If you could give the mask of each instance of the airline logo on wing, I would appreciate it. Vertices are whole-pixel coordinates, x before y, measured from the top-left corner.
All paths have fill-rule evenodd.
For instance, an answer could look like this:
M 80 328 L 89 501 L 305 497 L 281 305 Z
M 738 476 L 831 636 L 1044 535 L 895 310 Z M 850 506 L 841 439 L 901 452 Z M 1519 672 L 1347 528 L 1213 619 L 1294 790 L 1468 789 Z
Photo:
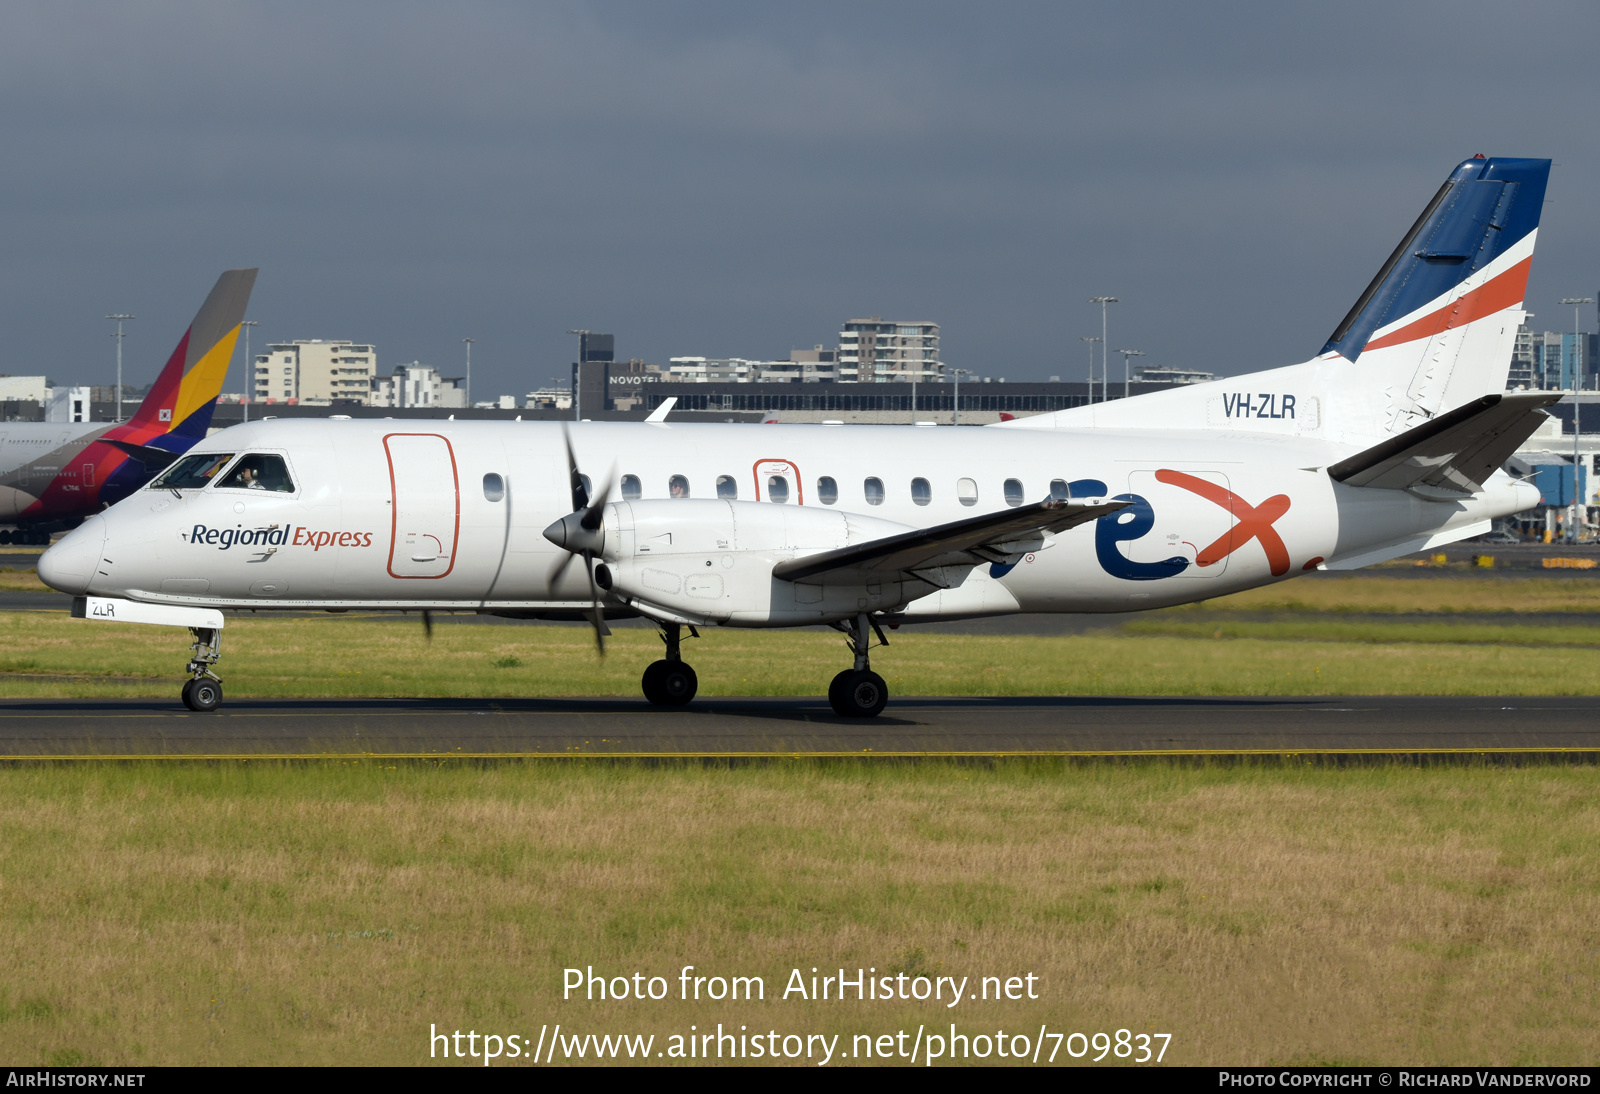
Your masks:
M 259 529 L 246 529 L 241 525 L 231 529 L 210 527 L 197 523 L 188 533 L 180 533 L 187 542 L 215 547 L 224 551 L 234 546 L 276 546 L 310 547 L 314 553 L 325 547 L 370 547 L 374 538 L 371 532 L 315 530 L 300 526 Z

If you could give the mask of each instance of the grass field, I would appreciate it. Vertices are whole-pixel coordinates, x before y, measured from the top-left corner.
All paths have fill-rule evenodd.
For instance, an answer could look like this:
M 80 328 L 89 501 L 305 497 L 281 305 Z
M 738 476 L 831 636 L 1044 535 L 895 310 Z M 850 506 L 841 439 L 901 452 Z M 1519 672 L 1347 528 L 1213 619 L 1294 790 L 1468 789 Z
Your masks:
M 1361 576 L 1290 583 L 1135 618 L 1105 617 L 1104 631 L 1056 637 L 959 636 L 902 628 L 872 662 L 899 695 L 1594 694 L 1600 691 L 1599 626 L 1600 580 L 1469 576 L 1424 580 Z M 437 626 L 429 644 L 416 617 L 278 617 L 230 616 L 221 668 L 230 696 L 636 696 L 640 671 L 662 648 L 649 630 L 619 629 L 603 662 L 596 658 L 586 629 L 463 623 Z M 0 614 L 0 696 L 170 696 L 186 659 L 186 631 L 92 623 L 52 613 Z M 702 695 L 818 695 L 847 659 L 839 636 L 827 630 L 787 632 L 708 630 L 684 649 L 700 676 Z M 1489 612 L 1571 615 L 1570 624 L 1489 625 L 1459 617 Z M 1432 618 L 1387 622 L 1380 617 L 1397 613 Z
M 1012 762 L 998 765 L 779 762 L 734 768 L 685 765 L 110 765 L 1 768 L 0 1055 L 10 1063 L 426 1063 L 429 1025 L 527 1036 L 559 1021 L 568 1032 L 686 1034 L 689 1024 L 851 1036 L 928 1028 L 1169 1032 L 1168 1063 L 1596 1063 L 1600 1005 L 1600 777 L 1593 768 L 1209 767 Z M 940 1004 L 777 1000 L 793 967 L 982 976 L 1038 975 L 1038 1001 Z M 764 976 L 765 1003 L 561 1001 L 563 967 L 675 977 L 685 963 L 705 974 Z
M 558 1022 L 571 1034 L 672 1034 L 725 1026 L 800 1034 L 881 1035 L 907 1029 L 1172 1033 L 1168 1063 L 1600 1063 L 1600 771 L 1593 767 L 1194 765 L 1158 762 L 777 762 L 735 765 L 609 763 L 0 764 L 0 1058 L 11 1064 L 427 1063 L 429 1026 L 532 1037 Z M 1600 600 L 1589 580 L 1466 576 L 1424 581 L 1361 575 L 1291 583 L 1185 609 L 1107 620 L 1104 632 L 1072 637 L 955 636 L 902 629 L 873 660 L 898 694 L 1600 694 Z M 231 696 L 636 695 L 638 672 L 661 648 L 650 631 L 619 629 L 603 662 L 582 628 L 440 624 L 430 645 L 416 619 L 229 617 L 222 670 Z M 182 630 L 94 624 L 51 613 L 0 614 L 0 696 L 174 695 L 188 637 Z M 836 634 L 712 631 L 685 646 L 706 694 L 815 695 L 845 658 Z M 780 1001 L 791 968 L 1039 978 L 1039 1000 L 960 1004 Z M 763 976 L 768 999 L 750 1003 L 561 1001 L 563 968 L 675 978 L 686 963 L 705 975 Z M 1571 612 L 1570 623 L 1491 625 L 1464 615 Z

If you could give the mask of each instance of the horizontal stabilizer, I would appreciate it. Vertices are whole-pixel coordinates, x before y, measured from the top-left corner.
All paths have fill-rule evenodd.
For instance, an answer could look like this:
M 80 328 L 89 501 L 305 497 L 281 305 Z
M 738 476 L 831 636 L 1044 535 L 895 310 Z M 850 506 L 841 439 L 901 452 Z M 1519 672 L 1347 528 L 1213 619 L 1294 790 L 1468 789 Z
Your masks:
M 1333 480 L 1352 486 L 1407 490 L 1429 499 L 1460 497 L 1478 492 L 1486 481 L 1548 417 L 1542 409 L 1562 399 L 1562 392 L 1489 394 L 1437 417 L 1373 447 L 1330 466 L 1327 471 Z
M 1089 504 L 1082 501 L 1052 499 L 1015 508 L 785 561 L 774 567 L 773 576 L 792 581 L 828 574 L 866 576 L 1007 561 L 1020 552 L 1013 548 L 1027 540 L 1041 540 L 1045 534 L 1063 531 L 1124 508 L 1130 503 L 1118 501 Z
M 152 474 L 163 470 L 178 458 L 179 454 L 151 445 L 141 445 L 130 442 L 108 438 L 101 438 L 103 442 L 116 448 L 126 454 Z

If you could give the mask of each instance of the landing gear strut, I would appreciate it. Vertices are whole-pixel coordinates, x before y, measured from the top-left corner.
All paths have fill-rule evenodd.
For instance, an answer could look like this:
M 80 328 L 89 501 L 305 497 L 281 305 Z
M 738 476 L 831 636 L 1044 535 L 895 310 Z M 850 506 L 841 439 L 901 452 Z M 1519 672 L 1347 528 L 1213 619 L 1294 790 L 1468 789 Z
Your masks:
M 220 630 L 209 628 L 190 628 L 196 640 L 192 647 L 195 655 L 186 668 L 192 677 L 182 688 L 182 700 L 189 709 L 196 712 L 211 712 L 221 704 L 223 694 L 221 682 L 211 668 L 220 658 Z
M 847 636 L 847 642 L 854 656 L 854 667 L 835 676 L 829 686 L 829 702 L 835 713 L 842 717 L 875 717 L 884 709 L 888 699 L 887 685 L 881 677 L 870 670 L 868 653 L 872 634 L 876 633 L 882 645 L 888 644 L 881 631 L 865 612 L 853 620 L 853 625 L 836 624 Z
M 694 699 L 698 685 L 697 676 L 691 666 L 681 660 L 680 645 L 680 623 L 667 623 L 662 625 L 661 637 L 666 646 L 665 657 L 650 664 L 642 676 L 642 690 L 648 701 L 656 706 L 683 706 Z M 698 638 L 698 632 L 691 626 L 691 635 Z

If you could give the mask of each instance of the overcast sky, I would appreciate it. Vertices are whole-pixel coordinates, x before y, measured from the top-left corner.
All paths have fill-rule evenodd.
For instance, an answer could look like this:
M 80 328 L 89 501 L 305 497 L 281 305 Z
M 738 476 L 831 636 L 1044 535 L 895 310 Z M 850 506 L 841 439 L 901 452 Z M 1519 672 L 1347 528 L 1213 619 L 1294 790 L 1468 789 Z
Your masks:
M 577 326 L 616 333 L 618 355 L 664 364 L 674 354 L 772 358 L 836 338 L 842 320 L 866 314 L 940 322 L 946 363 L 1016 380 L 1081 377 L 1100 315 L 1088 296 L 1112 293 L 1111 347 L 1144 349 L 1144 362 L 1236 373 L 1301 360 L 1315 352 L 1454 163 L 1478 152 L 1556 160 L 1528 297 L 1537 326 L 1571 326 L 1556 298 L 1600 290 L 1600 198 L 1596 185 L 1600 6 L 1591 3 L 1243 4 L 830 4 L 210 3 L 6 4 L 0 8 L 0 209 L 0 371 L 101 384 L 115 373 L 107 312 L 132 312 L 125 369 L 130 384 L 150 381 L 223 267 L 262 267 L 250 311 L 258 340 L 344 337 L 377 343 L 381 368 L 416 359 L 459 374 L 463 336 L 474 336 L 474 397 L 521 393 L 567 371 Z

